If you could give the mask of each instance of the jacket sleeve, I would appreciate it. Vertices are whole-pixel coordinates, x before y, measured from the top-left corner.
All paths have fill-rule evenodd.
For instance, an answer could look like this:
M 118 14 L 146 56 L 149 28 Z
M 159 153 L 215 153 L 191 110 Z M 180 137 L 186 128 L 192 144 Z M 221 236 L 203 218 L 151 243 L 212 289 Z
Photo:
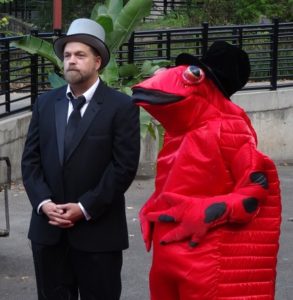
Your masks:
M 26 140 L 22 157 L 21 165 L 23 181 L 25 188 L 32 205 L 33 209 L 36 210 L 39 205 L 43 200 L 51 198 L 51 193 L 50 189 L 45 180 L 41 165 L 40 143 L 39 130 L 39 100 L 38 98 L 34 105 L 32 116 L 30 123 Z

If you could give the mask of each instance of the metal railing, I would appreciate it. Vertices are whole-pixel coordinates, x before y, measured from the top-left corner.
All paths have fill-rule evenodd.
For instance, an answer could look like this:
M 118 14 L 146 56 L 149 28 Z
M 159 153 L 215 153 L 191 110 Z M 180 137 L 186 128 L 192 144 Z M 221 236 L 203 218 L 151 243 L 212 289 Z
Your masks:
M 274 90 L 281 87 L 293 87 L 293 23 L 279 23 L 277 19 L 271 24 L 224 26 L 210 26 L 205 22 L 201 27 L 148 31 L 135 31 L 127 42 L 115 54 L 118 64 L 132 63 L 141 64 L 146 60 L 170 60 L 172 64 L 179 53 L 188 52 L 200 57 L 205 54 L 209 46 L 216 40 L 221 39 L 236 45 L 245 50 L 249 54 L 252 70 L 249 83 L 244 89 L 255 90 L 263 89 Z M 0 118 L 15 113 L 31 109 L 37 95 L 49 89 L 48 73 L 55 68 L 45 59 L 37 55 L 30 55 L 19 49 L 10 46 L 11 42 L 20 39 L 20 37 L 0 37 Z M 61 33 L 57 31 L 50 33 L 39 33 L 33 30 L 32 34 L 50 41 Z
M 5 219 L 4 224 L 2 222 L 0 225 L 0 237 L 5 237 L 9 235 L 10 231 L 9 209 L 8 196 L 8 191 L 11 187 L 11 165 L 10 161 L 8 157 L 0 157 L 0 173 L 3 169 L 2 168 L 2 162 L 6 162 L 6 179 L 4 182 L 0 181 L 0 195 L 3 193 L 1 193 L 3 190 L 4 209 L 2 212 L 2 206 L 0 207 L 0 211 L 1 217 L 3 214 Z

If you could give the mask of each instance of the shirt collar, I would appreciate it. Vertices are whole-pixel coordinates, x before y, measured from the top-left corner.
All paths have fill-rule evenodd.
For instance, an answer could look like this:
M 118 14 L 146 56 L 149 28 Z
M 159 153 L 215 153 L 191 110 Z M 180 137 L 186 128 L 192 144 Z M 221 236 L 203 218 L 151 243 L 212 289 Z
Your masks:
M 94 94 L 94 93 L 98 86 L 100 82 L 99 76 L 96 81 L 88 90 L 83 93 L 84 98 L 85 96 L 86 102 L 89 102 L 92 98 Z M 71 97 L 76 98 L 70 87 L 69 83 L 67 86 L 66 96 L 69 101 Z

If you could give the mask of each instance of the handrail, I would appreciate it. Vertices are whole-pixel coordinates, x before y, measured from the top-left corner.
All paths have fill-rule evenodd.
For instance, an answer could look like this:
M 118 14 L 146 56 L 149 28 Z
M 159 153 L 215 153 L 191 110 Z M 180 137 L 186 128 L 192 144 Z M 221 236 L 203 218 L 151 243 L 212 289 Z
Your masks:
M 135 31 L 127 42 L 114 54 L 118 64 L 133 63 L 140 64 L 146 60 L 169 60 L 173 63 L 177 55 L 182 52 L 188 52 L 199 57 L 203 56 L 209 47 L 215 40 L 223 39 L 238 46 L 246 51 L 250 58 L 252 70 L 248 85 L 243 89 L 252 90 L 274 90 L 284 87 L 293 87 L 293 22 L 287 22 L 281 23 L 275 18 L 271 24 L 231 25 L 225 26 L 211 26 L 207 23 L 203 23 L 202 26 L 186 28 Z M 56 69 L 49 61 L 37 55 L 30 55 L 22 50 L 10 46 L 12 41 L 20 40 L 21 36 L 7 37 L 0 35 L 0 119 L 19 112 L 31 110 L 33 104 L 37 96 L 50 88 L 47 73 Z M 52 32 L 39 32 L 35 29 L 31 34 L 46 40 L 51 41 L 57 36 L 64 34 L 59 29 Z

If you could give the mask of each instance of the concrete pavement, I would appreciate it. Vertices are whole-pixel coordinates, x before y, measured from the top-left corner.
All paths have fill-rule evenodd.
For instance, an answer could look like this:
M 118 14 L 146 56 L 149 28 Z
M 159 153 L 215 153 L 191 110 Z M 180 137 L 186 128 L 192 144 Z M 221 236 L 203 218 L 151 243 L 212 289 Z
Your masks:
M 10 218 L 11 228 L 9 237 L 0 238 L 0 300 L 36 300 L 35 281 L 30 246 L 26 236 L 30 217 L 30 205 L 24 190 L 21 184 L 15 184 L 9 192 L 10 214 Z M 137 216 L 138 210 L 151 193 L 153 189 L 153 179 L 136 179 L 127 193 L 127 215 L 129 227 L 130 248 L 124 254 L 124 262 L 122 275 L 123 281 L 123 291 L 121 300 L 149 300 L 148 289 L 148 275 L 151 259 L 151 254 L 145 252 L 140 233 L 140 228 Z M 281 180 L 283 211 L 283 218 L 278 263 L 277 286 L 275 300 L 293 300 L 293 240 L 292 236 L 293 228 L 293 166 L 284 164 L 278 167 Z M 0 228 L 4 227 L 3 204 L 3 191 L 0 194 Z

